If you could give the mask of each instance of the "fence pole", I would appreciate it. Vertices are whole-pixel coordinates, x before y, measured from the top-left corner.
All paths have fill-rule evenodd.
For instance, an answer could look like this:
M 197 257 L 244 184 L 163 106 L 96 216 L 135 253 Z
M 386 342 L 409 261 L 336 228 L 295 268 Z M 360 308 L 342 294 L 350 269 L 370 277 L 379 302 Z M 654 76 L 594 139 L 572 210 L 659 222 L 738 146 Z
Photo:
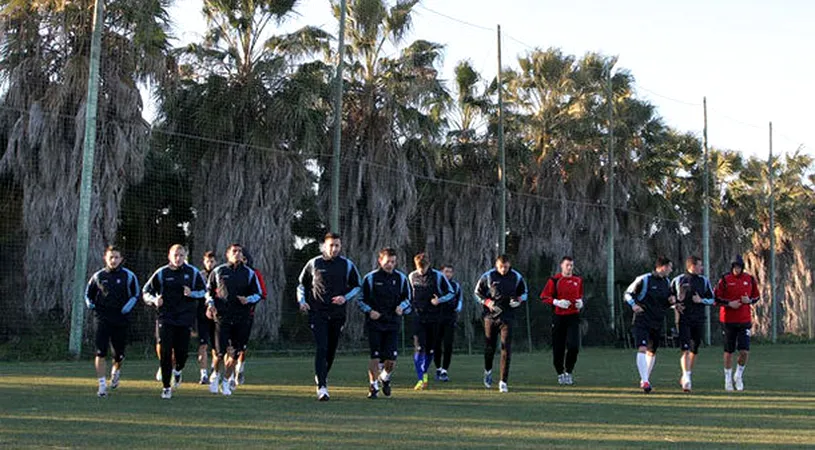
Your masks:
M 330 227 L 332 231 L 339 233 L 340 229 L 339 221 L 340 165 L 342 129 L 343 75 L 344 55 L 344 38 L 347 6 L 345 0 L 341 0 L 340 5 L 340 18 L 338 42 L 337 62 L 335 80 L 334 119 L 333 153 L 332 162 L 331 197 Z
M 778 310 L 776 298 L 776 258 L 775 219 L 774 184 L 773 139 L 772 126 L 772 122 L 769 122 L 769 150 L 768 169 L 769 191 L 769 221 L 770 243 L 770 266 L 769 270 L 771 303 L 772 311 L 772 342 L 776 344 L 777 340 Z
M 613 105 L 613 89 L 612 82 L 611 67 L 608 68 L 607 86 L 608 144 L 608 162 L 607 167 L 608 189 L 608 202 L 607 219 L 608 223 L 607 238 L 607 278 L 606 282 L 608 306 L 610 317 L 611 331 L 616 337 L 615 300 L 615 291 L 614 287 L 615 277 L 615 211 L 614 207 L 615 203 L 615 176 L 614 163 L 615 159 L 613 142 L 614 138 Z
M 79 209 L 77 219 L 77 233 L 75 255 L 73 287 L 73 298 L 71 314 L 71 328 L 69 342 L 69 351 L 72 355 L 77 357 L 81 354 L 84 323 L 84 294 L 87 270 L 90 224 L 90 212 L 93 178 L 97 123 L 99 76 L 99 72 L 101 53 L 101 41 L 103 24 L 104 0 L 95 0 L 93 22 L 86 104 Z
M 709 185 L 710 181 L 709 166 L 708 126 L 706 97 L 703 97 L 704 129 L 703 127 L 704 173 L 703 182 L 704 186 L 702 219 L 703 261 L 705 276 L 710 277 L 710 234 L 709 211 L 710 200 L 709 193 Z M 711 345 L 711 306 L 705 306 L 705 342 L 707 346 Z

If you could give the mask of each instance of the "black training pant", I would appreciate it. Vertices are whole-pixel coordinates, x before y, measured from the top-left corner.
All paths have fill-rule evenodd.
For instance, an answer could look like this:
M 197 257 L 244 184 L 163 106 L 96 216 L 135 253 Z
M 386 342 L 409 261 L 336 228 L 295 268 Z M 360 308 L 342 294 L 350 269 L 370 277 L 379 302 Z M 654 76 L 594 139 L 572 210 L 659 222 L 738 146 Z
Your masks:
M 572 373 L 578 357 L 580 342 L 579 314 L 570 314 L 568 315 L 557 315 L 553 316 L 552 329 L 553 364 L 556 371 L 559 375 L 565 372 Z M 564 355 L 565 357 L 565 368 L 564 365 Z
M 317 313 L 312 313 L 309 315 L 310 327 L 314 336 L 316 346 L 315 363 L 315 371 L 318 387 L 327 387 L 327 377 L 335 358 L 339 341 L 345 322 L 345 317 L 339 317 L 333 318 Z
M 188 356 L 190 340 L 190 327 L 186 326 L 181 326 L 159 323 L 160 364 L 162 376 L 162 383 L 165 388 L 169 388 L 171 384 L 173 365 L 173 353 L 175 356 L 175 369 L 179 371 L 184 368 Z
M 504 319 L 500 317 L 494 318 L 488 316 L 484 318 L 485 344 L 485 370 L 489 371 L 492 370 L 497 343 L 499 336 L 501 343 L 501 356 L 500 361 L 501 381 L 507 382 L 511 359 L 511 348 L 512 326 L 511 320 Z
M 450 365 L 452 354 L 453 345 L 456 328 L 456 321 L 455 317 L 450 319 L 443 319 L 439 325 L 436 337 L 434 356 L 434 361 L 436 368 L 441 368 L 448 371 Z

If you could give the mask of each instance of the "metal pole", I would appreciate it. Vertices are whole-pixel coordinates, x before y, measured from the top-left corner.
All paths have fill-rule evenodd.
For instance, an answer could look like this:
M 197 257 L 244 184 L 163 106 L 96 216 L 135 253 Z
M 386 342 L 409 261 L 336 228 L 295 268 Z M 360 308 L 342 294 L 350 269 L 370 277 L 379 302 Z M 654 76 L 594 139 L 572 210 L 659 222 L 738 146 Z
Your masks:
M 71 313 L 71 329 L 69 341 L 69 352 L 77 357 L 81 354 L 84 323 L 84 293 L 87 274 L 88 249 L 89 245 L 90 211 L 93 177 L 98 105 L 99 71 L 101 54 L 101 41 L 103 24 L 104 0 L 96 0 L 93 18 L 93 27 L 92 32 L 86 107 L 79 208 L 77 219 L 77 233 L 75 255 L 73 289 L 73 299 Z
M 340 171 L 341 164 L 340 161 L 341 149 L 342 127 L 343 76 L 344 54 L 344 39 L 347 5 L 345 0 L 341 0 L 340 5 L 340 18 L 338 42 L 337 62 L 335 80 L 334 123 L 333 150 L 332 165 L 330 226 L 332 231 L 340 233 L 339 215 Z
M 607 298 L 610 316 L 611 332 L 616 335 L 615 308 L 614 309 L 615 297 L 615 291 L 614 287 L 615 277 L 615 226 L 616 222 L 615 217 L 615 196 L 614 192 L 615 182 L 615 177 L 614 164 L 615 160 L 613 143 L 614 139 L 613 104 L 613 88 L 612 83 L 611 66 L 608 70 L 607 86 L 608 142 L 608 155 L 607 172 L 608 182 L 608 212 L 607 251 Z
M 702 220 L 703 259 L 704 271 L 706 277 L 710 278 L 710 235 L 709 212 L 710 201 L 709 190 L 710 177 L 709 170 L 709 157 L 708 134 L 707 111 L 706 97 L 703 97 L 704 126 L 703 133 L 704 159 L 704 171 L 703 184 L 704 184 Z M 705 339 L 706 345 L 711 345 L 711 306 L 705 306 Z
M 769 124 L 769 151 L 768 168 L 769 190 L 769 221 L 770 243 L 770 266 L 769 271 L 772 314 L 772 342 L 777 343 L 777 337 L 778 311 L 776 297 L 776 251 L 774 197 L 773 139 L 772 130 L 772 121 Z

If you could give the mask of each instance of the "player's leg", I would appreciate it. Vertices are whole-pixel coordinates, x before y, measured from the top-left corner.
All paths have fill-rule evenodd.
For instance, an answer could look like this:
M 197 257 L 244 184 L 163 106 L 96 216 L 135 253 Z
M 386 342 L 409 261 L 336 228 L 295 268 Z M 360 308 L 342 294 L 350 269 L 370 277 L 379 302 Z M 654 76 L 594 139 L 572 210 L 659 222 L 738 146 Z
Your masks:
M 165 324 L 159 324 L 159 341 L 158 345 L 160 349 L 161 382 L 163 387 L 161 398 L 169 399 L 172 395 L 171 388 L 173 365 L 173 359 L 174 333 L 173 326 Z
M 111 345 L 113 349 L 111 376 L 111 380 L 110 389 L 116 389 L 119 385 L 121 374 L 121 369 L 125 355 L 125 351 L 128 327 L 127 323 L 112 327 L 111 334 Z
M 200 374 L 200 384 L 205 385 L 209 384 L 208 370 L 209 366 L 208 357 L 208 348 L 211 340 L 209 319 L 203 314 L 199 314 L 197 320 L 198 341 L 197 358 Z
M 379 391 L 379 381 L 380 371 L 379 366 L 382 355 L 381 351 L 382 343 L 382 333 L 373 326 L 369 325 L 368 328 L 368 337 L 370 356 L 368 367 L 369 384 L 368 397 L 370 399 L 376 399 Z
M 328 321 L 328 345 L 326 355 L 326 377 L 333 365 L 345 322 L 345 317 L 341 318 L 333 318 Z
M 442 362 L 440 380 L 445 382 L 449 380 L 448 372 L 451 361 L 453 349 L 453 345 L 456 329 L 456 324 L 455 317 L 447 321 L 444 328 L 443 335 L 440 339 L 442 342 L 441 346 Z
M 214 341 L 214 349 L 212 361 L 212 368 L 209 380 L 209 389 L 212 394 L 217 394 L 223 377 L 223 371 L 224 361 L 228 345 L 229 333 L 228 329 L 223 322 L 216 322 L 213 335 Z
M 734 386 L 736 390 L 740 391 L 744 390 L 743 376 L 749 357 L 751 331 L 749 326 L 744 326 L 739 329 L 736 343 L 736 347 L 739 353 L 738 358 L 738 365 L 734 377 Z
M 565 384 L 564 370 L 564 359 L 566 348 L 566 340 L 567 328 L 565 323 L 564 316 L 554 315 L 552 321 L 552 341 L 553 365 L 558 376 L 558 384 L 563 385 Z
M 417 382 L 414 389 L 419 390 L 424 389 L 425 385 L 423 380 L 425 365 L 427 338 L 427 324 L 423 322 L 421 318 L 417 315 L 414 319 L 414 367 L 417 378 Z
M 508 387 L 507 385 L 510 367 L 512 352 L 511 348 L 512 334 L 512 322 L 507 320 L 501 320 L 499 326 L 499 330 L 501 345 L 501 350 L 500 371 L 501 381 L 499 384 L 499 390 L 502 392 L 508 392 Z
M 173 389 L 178 388 L 182 382 L 182 373 L 187 361 L 189 352 L 189 348 L 191 337 L 191 331 L 189 327 L 183 326 L 173 326 L 173 343 L 172 347 L 173 357 Z
M 396 366 L 396 361 L 398 353 L 398 329 L 396 330 L 390 330 L 382 334 L 382 342 L 383 346 L 380 355 L 385 358 L 383 368 L 380 372 L 379 379 L 381 381 L 382 391 L 386 397 L 391 397 L 391 378 Z
M 110 327 L 103 321 L 97 320 L 97 328 L 95 340 L 95 368 L 98 381 L 98 390 L 97 395 L 104 398 L 107 394 L 106 371 L 107 370 L 106 361 L 109 345 L 110 335 Z
M 244 332 L 246 338 L 245 340 L 245 344 L 242 349 L 239 353 L 236 368 L 237 375 L 236 380 L 238 385 L 241 385 L 245 383 L 245 374 L 246 360 L 248 349 L 248 342 L 253 326 L 254 316 L 250 316 L 250 317 L 246 325 L 246 329 Z
M 725 382 L 725 390 L 730 391 L 734 390 L 733 379 L 733 371 L 732 366 L 733 354 L 736 349 L 736 341 L 738 337 L 738 331 L 734 325 L 725 323 L 723 325 L 724 343 L 724 351 L 723 358 Z
M 484 359 L 484 384 L 487 389 L 492 388 L 492 372 L 496 348 L 498 340 L 498 328 L 493 319 L 485 316 L 484 321 L 485 344 Z
M 314 363 L 317 388 L 317 396 L 319 401 L 326 401 L 330 398 L 327 389 L 327 363 L 326 359 L 328 351 L 328 319 L 315 313 L 309 313 L 310 326 L 315 340 L 315 358 Z
M 573 376 L 574 370 L 580 349 L 580 320 L 578 314 L 568 316 L 567 322 L 566 337 L 565 343 L 566 347 L 565 366 L 565 381 L 567 385 L 571 385 L 574 383 Z
M 435 351 L 438 341 L 437 336 L 439 332 L 440 322 L 430 322 L 426 324 L 426 341 L 424 346 L 426 353 L 423 362 L 423 375 L 422 380 L 426 387 L 428 380 L 428 375 L 431 363 L 433 362 L 435 355 Z
M 646 358 L 648 366 L 648 371 L 649 379 L 655 365 L 656 359 L 656 355 L 659 345 L 662 334 L 662 330 L 659 328 L 651 328 L 649 331 L 649 338 L 647 347 Z
M 441 375 L 442 359 L 443 353 L 442 342 L 445 331 L 443 327 L 443 322 L 441 322 L 437 328 L 436 338 L 435 345 L 433 351 L 433 362 L 435 366 L 436 370 L 435 378 L 437 381 L 440 380 Z
M 690 351 L 692 343 L 691 327 L 687 320 L 682 317 L 679 320 L 678 324 L 680 351 L 680 367 L 681 373 L 680 384 L 684 391 L 690 391 L 689 373 L 690 369 Z
M 641 323 L 635 321 L 632 331 L 635 344 L 638 350 L 636 356 L 636 364 L 640 378 L 640 387 L 647 393 L 651 392 L 651 388 L 649 379 L 648 362 L 647 354 L 648 350 L 649 335 L 647 326 Z
M 160 325 L 157 319 L 155 323 L 155 329 L 154 334 L 156 345 L 155 343 L 155 348 L 157 359 L 159 362 L 159 367 L 155 377 L 156 381 L 160 382 L 162 381 L 161 374 L 161 367 L 160 363 L 161 359 L 160 329 Z

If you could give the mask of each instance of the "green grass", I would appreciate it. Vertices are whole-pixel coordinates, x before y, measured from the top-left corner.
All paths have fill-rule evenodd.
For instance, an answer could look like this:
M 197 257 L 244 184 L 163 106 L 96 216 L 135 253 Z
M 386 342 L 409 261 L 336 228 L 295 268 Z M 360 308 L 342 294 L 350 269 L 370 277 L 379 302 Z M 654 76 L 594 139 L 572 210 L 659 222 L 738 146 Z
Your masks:
M 576 387 L 557 387 L 549 353 L 514 355 L 509 394 L 487 391 L 481 386 L 482 357 L 455 355 L 449 384 L 432 383 L 428 392 L 413 392 L 412 360 L 406 356 L 396 374 L 392 399 L 366 400 L 365 355 L 341 355 L 331 375 L 332 401 L 323 404 L 315 401 L 311 358 L 249 358 L 246 382 L 230 399 L 213 395 L 193 381 L 197 372 L 194 362 L 185 372 L 187 381 L 170 401 L 159 399 L 160 387 L 152 378 L 157 364 L 153 361 L 127 361 L 121 387 L 106 399 L 95 398 L 95 377 L 90 363 L 0 363 L 0 448 L 46 447 L 195 448 L 227 447 L 308 448 L 576 448 L 680 448 L 815 447 L 815 348 L 811 345 L 755 346 L 745 377 L 746 392 L 724 393 L 719 348 L 703 348 L 694 375 L 694 393 L 684 395 L 678 388 L 678 357 L 676 349 L 661 349 L 653 378 L 655 392 L 647 396 L 638 391 L 633 351 L 585 348 L 578 363 Z

